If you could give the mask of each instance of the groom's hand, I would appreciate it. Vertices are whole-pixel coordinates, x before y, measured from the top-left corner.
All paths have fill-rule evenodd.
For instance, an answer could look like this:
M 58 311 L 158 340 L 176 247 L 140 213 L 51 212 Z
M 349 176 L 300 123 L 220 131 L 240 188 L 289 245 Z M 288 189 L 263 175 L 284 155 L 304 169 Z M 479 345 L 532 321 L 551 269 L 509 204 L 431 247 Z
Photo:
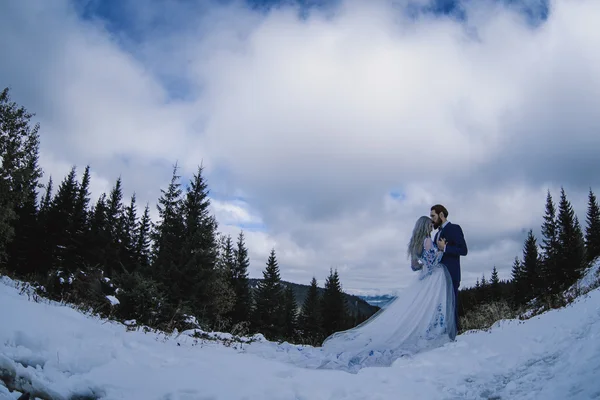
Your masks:
M 440 238 L 437 243 L 438 249 L 442 251 L 443 252 L 445 251 L 446 243 L 446 239 L 444 238 Z

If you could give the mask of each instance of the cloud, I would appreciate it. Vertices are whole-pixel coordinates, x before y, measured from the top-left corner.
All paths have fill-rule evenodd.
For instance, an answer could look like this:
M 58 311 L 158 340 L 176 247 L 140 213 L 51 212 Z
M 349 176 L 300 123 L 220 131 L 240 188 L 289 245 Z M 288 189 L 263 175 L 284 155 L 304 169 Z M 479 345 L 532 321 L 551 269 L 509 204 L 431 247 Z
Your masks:
M 151 3 L 143 9 L 130 0 L 111 12 L 101 12 L 94 1 L 82 10 L 67 2 L 3 4 L 0 14 L 0 45 L 8 61 L 0 66 L 0 77 L 15 90 L 13 96 L 35 113 L 42 124 L 43 165 L 48 172 L 63 176 L 67 165 L 91 165 L 102 191 L 121 175 L 127 192 L 138 191 L 138 202 L 155 201 L 170 179 L 171 166 L 177 161 L 185 178 L 204 165 L 221 229 L 235 237 L 244 226 L 251 253 L 251 276 L 260 276 L 270 250 L 275 247 L 285 279 L 307 284 L 313 275 L 322 283 L 331 267 L 337 267 L 347 291 L 401 290 L 410 275 L 404 250 L 415 220 L 438 201 L 450 209 L 450 220 L 462 225 L 471 251 L 463 260 L 463 285 L 470 285 L 495 265 L 504 279 L 509 277 L 513 258 L 520 253 L 528 228 L 538 232 L 548 187 L 558 200 L 559 185 L 564 185 L 582 220 L 588 186 L 599 187 L 597 178 L 600 119 L 596 115 L 600 99 L 600 58 L 596 50 L 600 37 L 593 18 L 600 10 L 597 1 L 551 2 L 546 20 L 533 24 L 519 6 L 489 1 L 460 3 L 464 18 L 428 13 L 406 13 L 408 2 L 361 2 L 348 0 L 324 9 L 314 8 L 301 19 L 298 8 L 286 5 L 259 12 L 236 1 L 221 6 L 211 2 Z M 538 9 L 540 2 L 527 2 L 530 11 Z

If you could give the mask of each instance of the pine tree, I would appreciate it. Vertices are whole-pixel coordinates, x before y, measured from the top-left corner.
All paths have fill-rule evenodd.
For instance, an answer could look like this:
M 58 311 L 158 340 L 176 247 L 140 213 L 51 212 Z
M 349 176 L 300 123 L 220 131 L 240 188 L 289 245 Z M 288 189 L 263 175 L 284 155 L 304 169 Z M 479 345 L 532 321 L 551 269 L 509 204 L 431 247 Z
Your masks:
M 136 198 L 135 192 L 132 194 L 129 206 L 126 207 L 124 211 L 124 221 L 123 225 L 124 229 L 123 241 L 123 248 L 124 252 L 121 260 L 126 271 L 131 272 L 135 271 L 138 268 L 140 256 L 137 252 L 137 240 L 139 236 L 138 230 L 139 228 L 137 215 Z
M 149 203 L 147 203 L 142 217 L 136 230 L 137 234 L 136 239 L 136 245 L 135 252 L 137 259 L 137 265 L 144 271 L 148 271 L 150 265 L 151 247 L 151 243 L 152 223 L 150 217 Z
M 491 296 L 492 300 L 496 301 L 500 299 L 501 293 L 500 282 L 498 274 L 498 272 L 495 266 L 494 266 L 492 271 L 490 284 Z
M 122 201 L 123 198 L 121 177 L 119 177 L 116 182 L 108 198 L 107 205 L 106 214 L 110 239 L 109 245 L 107 249 L 107 261 L 104 272 L 109 277 L 114 275 L 114 272 L 123 272 L 122 267 L 122 263 L 124 259 L 125 251 L 125 228 L 124 209 Z
M 520 260 L 516 256 L 515 258 L 511 273 L 511 278 L 513 282 L 515 282 L 522 279 L 523 275 L 523 271 Z
M 235 302 L 234 307 L 230 314 L 233 323 L 238 323 L 250 320 L 251 307 L 252 301 L 248 276 L 249 261 L 248 250 L 245 244 L 243 231 L 238 234 L 237 247 L 234 251 L 234 264 L 232 269 L 231 284 L 235 293 Z
M 480 288 L 478 297 L 478 301 L 481 302 L 487 302 L 491 299 L 490 298 L 489 284 L 485 277 L 485 274 L 482 274 L 482 277 L 480 281 Z
M 230 315 L 236 301 L 235 293 L 231 284 L 231 279 L 232 269 L 235 263 L 233 246 L 231 236 L 219 235 L 219 249 L 217 257 L 216 268 L 215 290 L 214 291 L 216 298 L 214 299 L 215 307 L 215 318 L 220 327 L 224 325 L 231 327 L 232 323 Z
M 53 180 L 51 176 L 50 176 L 47 184 L 45 194 L 41 202 L 39 211 L 40 215 L 49 212 L 52 202 Z
M 323 339 L 322 334 L 321 303 L 321 299 L 319 295 L 316 278 L 313 276 L 308 291 L 303 303 L 299 318 L 299 326 L 302 335 L 307 342 L 311 344 L 320 343 Z
M 50 213 L 53 200 L 53 178 L 50 176 L 45 187 L 46 190 L 41 202 L 38 214 L 38 230 L 40 237 L 37 251 L 39 263 L 36 267 L 36 271 L 43 274 L 47 272 L 52 263 L 52 242 L 49 231 L 50 223 Z
M 547 194 L 544 221 L 542 225 L 542 235 L 543 237 L 541 246 L 542 252 L 541 257 L 540 274 L 543 287 L 552 291 L 559 287 L 560 276 L 557 276 L 558 262 L 558 253 L 560 245 L 558 235 L 559 230 L 556 215 L 556 208 L 549 190 Z
M 600 208 L 595 195 L 590 188 L 588 202 L 587 219 L 587 223 L 585 235 L 587 261 L 591 262 L 600 256 Z
M 574 238 L 576 245 L 575 255 L 580 262 L 580 267 L 574 271 L 573 279 L 575 280 L 580 278 L 583 272 L 589 265 L 587 261 L 586 243 L 582 227 L 577 216 L 575 216 L 574 231 Z
M 31 204 L 38 180 L 41 176 L 41 170 L 37 165 L 39 141 L 39 123 L 31 127 L 30 120 L 35 115 L 30 113 L 24 108 L 11 101 L 9 89 L 5 88 L 0 94 L 0 231 L 0 264 L 6 260 L 6 247 L 13 239 L 15 234 L 14 227 L 15 220 L 20 217 L 16 211 L 17 207 L 21 206 L 23 214 L 32 213 Z
M 575 282 L 579 276 L 585 265 L 585 251 L 583 235 L 577 219 L 570 203 L 567 198 L 564 188 L 561 188 L 561 198 L 559 204 L 559 209 L 557 218 L 558 224 L 558 239 L 559 245 L 557 269 L 554 274 L 558 278 L 558 284 L 557 289 L 561 290 L 566 288 Z
M 232 239 L 230 235 L 221 235 L 219 240 L 220 244 L 220 257 L 223 264 L 225 265 L 229 272 L 229 275 L 232 277 L 236 262 L 235 257 L 235 253 Z
M 159 220 L 155 226 L 152 234 L 153 238 L 152 260 L 151 269 L 153 278 L 158 282 L 171 287 L 171 273 L 179 268 L 180 262 L 181 245 L 183 240 L 184 228 L 181 206 L 182 201 L 181 199 L 182 191 L 177 173 L 178 165 L 174 165 L 171 181 L 166 191 L 161 189 L 162 194 L 158 201 L 157 207 L 159 214 Z
M 283 311 L 284 315 L 283 328 L 283 334 L 285 338 L 290 341 L 294 341 L 296 337 L 298 313 L 298 306 L 293 289 L 291 285 L 287 285 L 284 291 L 284 298 Z
M 108 250 L 111 244 L 111 234 L 107 214 L 107 201 L 106 194 L 102 193 L 99 197 L 96 203 L 90 212 L 90 223 L 89 238 L 87 242 L 92 244 L 88 250 L 88 256 L 87 254 L 88 264 L 90 265 L 104 270 L 108 262 Z
M 43 173 L 38 165 L 39 155 L 39 137 L 36 130 L 27 136 L 25 143 L 25 155 L 24 160 L 25 170 L 18 183 L 13 182 L 16 192 L 21 194 L 21 200 L 15 203 L 16 220 L 14 222 L 14 239 L 10 244 L 10 267 L 17 270 L 22 275 L 30 274 L 36 272 L 36 267 L 40 265 L 43 261 L 38 250 L 42 237 L 38 219 L 37 189 L 41 186 L 39 180 Z
M 327 336 L 335 332 L 343 330 L 346 328 L 345 323 L 347 316 L 347 304 L 346 299 L 342 290 L 341 284 L 337 270 L 330 270 L 330 274 L 326 280 L 322 300 L 322 318 L 324 335 Z
M 180 264 L 176 270 L 174 277 L 176 281 L 177 293 L 183 301 L 190 301 L 191 311 L 203 321 L 213 323 L 222 310 L 217 303 L 222 304 L 219 291 L 224 283 L 219 281 L 216 270 L 218 251 L 217 224 L 214 216 L 210 215 L 210 200 L 208 196 L 209 192 L 202 173 L 204 168 L 199 167 L 197 172 L 193 177 L 188 188 L 182 206 L 182 215 L 184 224 L 183 237 L 181 244 Z
M 49 214 L 49 225 L 47 228 L 51 240 L 52 262 L 53 268 L 62 270 L 66 272 L 74 272 L 77 268 L 77 250 L 75 238 L 76 233 L 74 219 L 78 193 L 79 190 L 76 178 L 76 168 L 72 167 L 69 173 L 61 183 L 53 200 Z
M 524 283 L 522 287 L 524 291 L 522 298 L 526 300 L 529 300 L 543 292 L 543 285 L 540 278 L 539 261 L 537 242 L 532 230 L 529 230 L 527 238 L 524 245 L 523 256 L 523 277 Z
M 263 272 L 263 280 L 258 283 L 255 296 L 256 302 L 253 319 L 255 330 L 262 333 L 268 339 L 273 340 L 281 337 L 283 332 L 282 328 L 283 320 L 283 307 L 284 299 L 279 268 L 274 249 L 272 249 L 266 265 L 266 268 Z
M 486 288 L 487 290 L 488 283 L 485 277 L 485 274 L 482 274 L 482 277 L 480 283 L 481 281 L 481 286 L 482 288 Z
M 90 237 L 89 231 L 90 229 L 90 217 L 89 212 L 90 194 L 89 189 L 91 177 L 89 164 L 85 169 L 77 194 L 73 214 L 73 245 L 75 253 L 75 261 L 76 265 L 85 265 L 89 260 L 89 248 L 97 244 L 89 241 Z

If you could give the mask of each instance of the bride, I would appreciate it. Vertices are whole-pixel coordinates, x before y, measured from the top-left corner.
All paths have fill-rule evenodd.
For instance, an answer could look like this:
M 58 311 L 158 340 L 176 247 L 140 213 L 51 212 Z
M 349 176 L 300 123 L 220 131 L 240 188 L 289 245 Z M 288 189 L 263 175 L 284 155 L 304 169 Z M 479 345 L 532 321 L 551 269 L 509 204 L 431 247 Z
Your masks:
M 325 340 L 319 349 L 308 346 L 295 346 L 285 343 L 276 346 L 275 353 L 261 347 L 269 343 L 251 344 L 245 351 L 249 352 L 258 352 L 265 356 L 278 359 L 308 368 L 329 369 L 339 369 L 354 373 L 366 366 L 390 366 L 397 358 L 442 345 L 456 336 L 456 327 L 454 309 L 454 293 L 451 278 L 445 266 L 440 263 L 442 253 L 435 247 L 431 238 L 433 223 L 429 217 L 424 216 L 417 219 L 408 247 L 408 253 L 411 260 L 411 268 L 418 273 L 411 285 L 397 297 L 384 309 L 380 310 L 363 323 L 348 330 L 334 333 Z

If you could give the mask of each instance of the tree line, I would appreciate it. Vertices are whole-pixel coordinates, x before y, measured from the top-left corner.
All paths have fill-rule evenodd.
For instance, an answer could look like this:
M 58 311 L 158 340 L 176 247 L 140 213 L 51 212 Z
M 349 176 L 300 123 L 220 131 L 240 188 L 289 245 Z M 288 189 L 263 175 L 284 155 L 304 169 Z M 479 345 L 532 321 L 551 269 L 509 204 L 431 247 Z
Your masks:
M 109 193 L 104 193 L 91 205 L 90 166 L 86 166 L 79 180 L 75 165 L 56 187 L 51 176 L 45 185 L 39 183 L 44 173 L 39 165 L 39 124 L 31 125 L 32 114 L 11 100 L 8 87 L 0 93 L 0 154 L 2 158 L 0 173 L 0 267 L 13 275 L 35 283 L 42 294 L 53 299 L 82 305 L 102 315 L 124 320 L 135 320 L 137 324 L 163 330 L 184 329 L 200 325 L 203 329 L 227 331 L 238 334 L 262 333 L 270 340 L 284 340 L 316 344 L 335 331 L 352 327 L 368 316 L 353 316 L 348 308 L 337 271 L 331 270 L 325 282 L 323 295 L 318 294 L 316 277 L 311 280 L 309 292 L 302 304 L 298 304 L 291 287 L 281 280 L 275 249 L 269 255 L 263 275 L 256 288 L 250 287 L 248 275 L 249 258 L 243 230 L 235 239 L 219 232 L 217 220 L 210 212 L 209 190 L 201 165 L 185 187 L 181 183 L 177 164 L 173 169 L 172 178 L 157 202 L 158 220 L 151 221 L 149 204 L 138 207 L 135 193 L 128 199 L 123 198 L 122 181 L 119 176 Z
M 461 315 L 467 315 L 484 304 L 503 302 L 514 311 L 523 310 L 530 306 L 546 305 L 552 308 L 564 306 L 568 300 L 562 294 L 580 279 L 583 273 L 600 255 L 600 206 L 594 193 L 590 187 L 588 198 L 585 233 L 563 187 L 560 192 L 560 197 L 557 206 L 549 190 L 546 197 L 545 212 L 541 229 L 541 241 L 534 235 L 533 230 L 529 230 L 523 245 L 522 257 L 515 257 L 510 280 L 499 280 L 497 269 L 493 267 L 490 278 L 486 280 L 485 273 L 476 283 L 474 287 L 462 290 L 459 294 L 462 306 Z

